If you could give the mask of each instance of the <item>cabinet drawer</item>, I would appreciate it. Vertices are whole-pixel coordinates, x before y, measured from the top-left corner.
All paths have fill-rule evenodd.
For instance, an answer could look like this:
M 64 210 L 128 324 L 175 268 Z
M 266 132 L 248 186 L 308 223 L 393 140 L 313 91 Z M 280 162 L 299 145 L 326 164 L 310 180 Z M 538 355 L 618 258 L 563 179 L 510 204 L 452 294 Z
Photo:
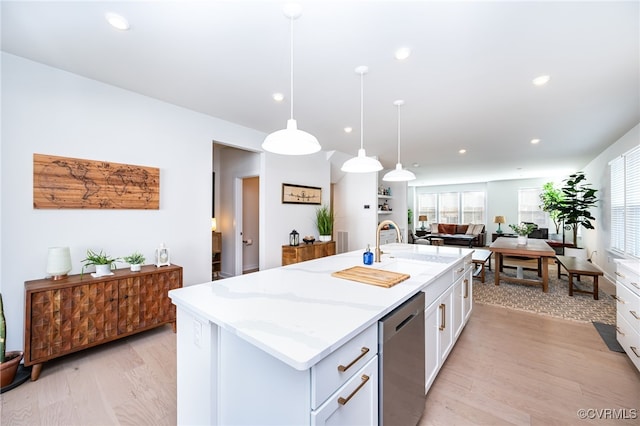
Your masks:
M 377 355 L 355 374 L 319 408 L 311 412 L 311 426 L 317 426 L 335 424 L 373 426 L 378 425 L 378 358 Z
M 634 331 L 631 325 L 618 312 L 617 316 L 616 333 L 618 341 L 638 370 L 640 370 L 640 334 Z
M 629 287 L 617 281 L 616 286 L 616 305 L 618 314 L 622 316 L 626 320 L 636 333 L 640 333 L 640 296 L 636 295 Z
M 361 368 L 370 360 L 377 355 L 378 342 L 377 335 L 378 337 L 377 323 L 375 323 L 367 329 L 319 362 L 311 368 L 311 406 L 313 410 L 320 405 L 334 392 L 347 381 Z
M 616 279 L 618 282 L 623 284 L 629 289 L 638 297 L 640 297 L 640 273 L 635 271 L 623 264 L 618 264 L 616 273 Z

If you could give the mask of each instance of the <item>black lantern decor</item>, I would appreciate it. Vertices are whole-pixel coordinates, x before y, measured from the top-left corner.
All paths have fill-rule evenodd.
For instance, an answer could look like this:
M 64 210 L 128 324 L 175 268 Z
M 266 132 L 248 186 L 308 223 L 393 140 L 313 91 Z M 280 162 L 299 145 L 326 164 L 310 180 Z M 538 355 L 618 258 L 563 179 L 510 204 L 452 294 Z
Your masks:
M 295 229 L 289 234 L 289 238 L 290 246 L 298 246 L 299 244 L 299 234 Z

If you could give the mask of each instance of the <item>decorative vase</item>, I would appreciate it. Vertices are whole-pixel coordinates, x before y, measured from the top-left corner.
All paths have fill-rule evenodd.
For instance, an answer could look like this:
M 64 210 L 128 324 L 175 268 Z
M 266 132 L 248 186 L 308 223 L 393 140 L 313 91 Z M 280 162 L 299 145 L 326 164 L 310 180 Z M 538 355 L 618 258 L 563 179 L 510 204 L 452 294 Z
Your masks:
M 96 277 L 97 276 L 101 276 L 110 275 L 111 273 L 111 266 L 112 265 L 109 264 L 105 265 L 95 265 L 96 272 L 95 270 Z
M 529 237 L 525 235 L 525 236 L 518 235 L 517 238 L 517 245 L 527 245 L 528 238 Z
M 21 360 L 22 360 L 23 356 L 23 351 L 7 351 L 5 357 L 5 361 L 0 366 L 0 387 L 4 388 L 12 383 L 14 379 Z
M 130 270 L 133 272 L 139 272 L 141 269 L 141 264 L 131 264 L 130 266 Z
M 331 241 L 331 235 L 320 235 L 319 237 L 319 241 L 324 242 Z

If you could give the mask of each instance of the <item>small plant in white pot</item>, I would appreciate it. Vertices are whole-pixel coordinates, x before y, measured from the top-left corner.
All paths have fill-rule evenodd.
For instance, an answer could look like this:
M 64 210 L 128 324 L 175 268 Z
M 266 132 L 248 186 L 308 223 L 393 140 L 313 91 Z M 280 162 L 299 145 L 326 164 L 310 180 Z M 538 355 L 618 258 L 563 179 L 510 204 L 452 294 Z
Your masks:
M 81 273 L 82 274 L 84 273 L 84 269 L 88 266 L 95 266 L 95 277 L 98 277 L 112 274 L 111 270 L 115 268 L 115 262 L 119 259 L 113 258 L 106 254 L 104 254 L 102 250 L 98 253 L 96 253 L 90 249 L 87 250 L 86 258 L 81 261 L 84 262 Z
M 330 241 L 332 237 L 334 218 L 333 212 L 327 206 L 323 206 L 316 209 L 316 224 L 319 234 L 319 241 Z
M 134 252 L 134 253 L 128 256 L 124 257 L 124 261 L 128 263 L 129 263 L 131 271 L 136 272 L 141 270 L 141 265 L 145 263 L 145 258 L 142 254 L 138 252 Z
M 535 229 L 535 225 L 531 224 L 521 223 L 517 225 L 511 224 L 508 226 L 518 235 L 518 239 L 517 244 L 520 245 L 526 245 L 528 240 L 528 235 Z

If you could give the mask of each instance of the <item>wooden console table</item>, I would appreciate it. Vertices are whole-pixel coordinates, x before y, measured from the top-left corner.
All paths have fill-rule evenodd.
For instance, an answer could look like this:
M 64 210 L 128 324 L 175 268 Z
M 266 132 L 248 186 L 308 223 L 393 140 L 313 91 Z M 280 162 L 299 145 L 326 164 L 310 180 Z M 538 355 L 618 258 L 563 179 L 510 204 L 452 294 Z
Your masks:
M 332 255 L 336 254 L 336 250 L 335 241 L 329 241 L 327 242 L 315 242 L 311 244 L 302 244 L 298 246 L 294 246 L 286 245 L 282 246 L 282 266 Z
M 72 275 L 60 280 L 41 279 L 25 282 L 25 320 L 24 339 L 25 345 L 24 366 L 33 366 L 30 380 L 38 380 L 43 362 L 71 353 L 167 324 L 171 322 L 175 333 L 176 310 L 167 294 L 169 290 L 182 287 L 182 267 L 174 265 L 159 267 L 147 264 L 138 272 L 132 272 L 128 269 L 113 270 L 113 275 L 93 278 L 91 274 Z

